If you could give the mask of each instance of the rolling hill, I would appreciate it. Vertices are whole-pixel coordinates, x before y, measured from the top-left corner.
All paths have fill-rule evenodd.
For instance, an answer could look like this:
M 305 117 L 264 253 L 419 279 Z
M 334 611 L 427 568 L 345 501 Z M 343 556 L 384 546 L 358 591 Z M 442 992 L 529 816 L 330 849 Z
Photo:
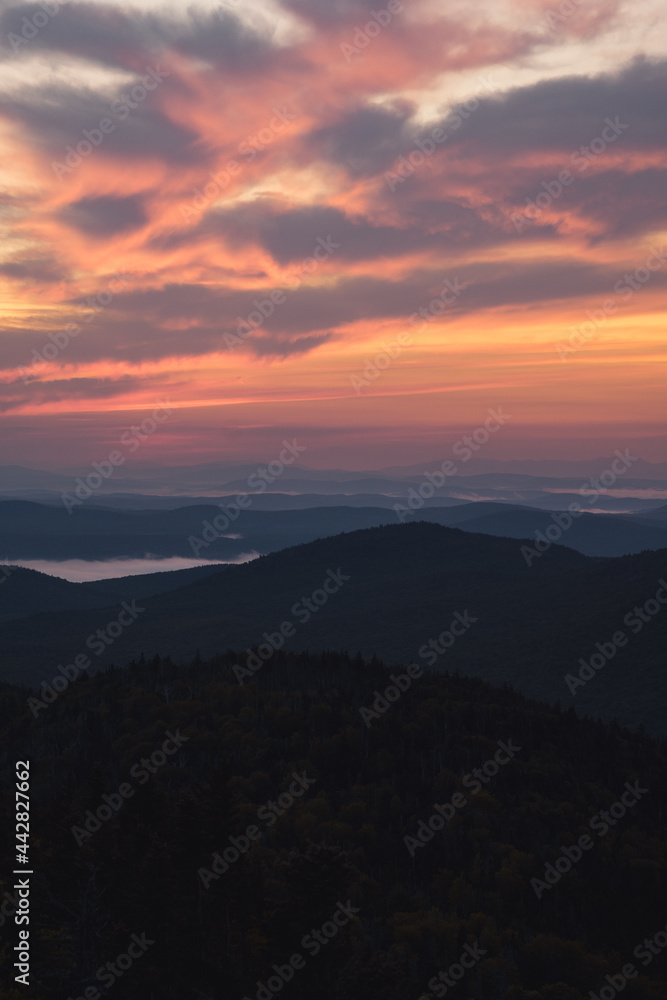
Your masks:
M 10 939 L 0 953 L 0 976 L 9 983 L 2 996 L 34 998 L 98 996 L 96 970 L 121 956 L 116 968 L 125 969 L 127 944 L 143 933 L 148 949 L 112 991 L 124 1000 L 277 996 L 256 983 L 284 983 L 274 975 L 296 951 L 308 956 L 283 993 L 294 1000 L 409 1000 L 441 993 L 439 970 L 452 970 L 461 1000 L 577 1000 L 600 995 L 627 959 L 639 970 L 626 994 L 639 1000 L 665 1000 L 665 960 L 640 961 L 636 949 L 642 940 L 661 942 L 667 884 L 667 836 L 664 823 L 665 752 L 650 738 L 559 711 L 472 679 L 431 674 L 421 678 L 379 719 L 366 728 L 359 709 L 390 683 L 389 669 L 338 653 L 278 654 L 250 684 L 238 687 L 232 653 L 177 666 L 160 657 L 83 679 L 36 719 L 28 709 L 22 689 L 1 687 L 0 739 L 9 761 L 30 760 L 32 867 L 30 918 L 32 984 L 27 994 L 14 989 Z M 0 810 L 7 828 L 15 822 L 13 769 L 5 769 Z M 7 933 L 18 898 L 7 875 L 2 913 Z M 342 902 L 355 908 L 339 933 L 328 922 Z M 0 851 L 5 873 L 14 861 L 7 837 Z M 572 847 L 584 834 L 591 846 L 578 858 Z M 303 944 L 310 927 L 319 938 L 319 950 Z M 602 809 L 616 817 L 613 829 L 600 823 Z
M 342 649 L 381 657 L 390 663 L 405 664 L 410 662 L 480 678 L 497 685 L 510 684 L 528 696 L 575 706 L 578 711 L 664 734 L 667 730 L 664 708 L 667 686 L 664 663 L 667 616 L 654 597 L 667 570 L 667 550 L 613 559 L 593 559 L 556 545 L 528 566 L 517 541 L 419 522 L 352 532 L 289 548 L 211 575 L 188 586 L 141 600 L 141 609 L 117 638 L 92 657 L 91 670 L 111 662 L 122 664 L 143 654 L 186 659 L 198 651 L 209 656 L 229 648 L 245 650 L 266 643 L 292 650 Z M 33 682 L 53 679 L 59 664 L 71 663 L 75 656 L 100 645 L 93 637 L 117 619 L 119 608 L 44 615 L 4 624 L 0 629 L 4 680 Z M 627 638 L 597 670 L 587 666 L 592 678 L 572 690 L 565 679 L 587 664 L 621 630 Z M 462 618 L 474 621 L 451 646 L 435 655 L 429 644 L 443 634 L 443 644 L 451 641 L 451 625 Z M 624 619 L 651 600 L 657 608 L 637 630 Z M 130 577 L 124 599 L 130 603 L 138 599 Z
M 121 602 L 130 588 L 135 597 L 143 599 L 172 589 L 177 589 L 204 577 L 224 570 L 224 566 L 210 565 L 168 572 L 161 572 L 82 583 L 74 583 L 39 571 L 18 566 L 4 567 L 0 577 L 0 622 L 6 622 L 42 613 L 82 610 L 107 607 Z
M 378 507 L 332 506 L 270 511 L 244 509 L 233 519 L 221 520 L 221 509 L 213 505 L 188 505 L 169 510 L 123 510 L 84 505 L 69 514 L 65 508 L 25 501 L 0 501 L 0 556 L 8 560 L 44 559 L 49 560 L 79 559 L 94 560 L 179 556 L 232 561 L 249 552 L 269 553 L 296 544 L 358 529 L 400 523 L 395 510 Z M 659 517 L 594 514 L 586 513 L 576 518 L 562 542 L 586 555 L 617 556 L 667 547 L 667 523 Z M 408 515 L 408 520 L 424 520 L 472 531 L 517 538 L 529 538 L 553 525 L 553 512 L 515 504 L 480 501 L 445 507 L 424 507 Z M 227 498 L 228 507 L 234 498 Z

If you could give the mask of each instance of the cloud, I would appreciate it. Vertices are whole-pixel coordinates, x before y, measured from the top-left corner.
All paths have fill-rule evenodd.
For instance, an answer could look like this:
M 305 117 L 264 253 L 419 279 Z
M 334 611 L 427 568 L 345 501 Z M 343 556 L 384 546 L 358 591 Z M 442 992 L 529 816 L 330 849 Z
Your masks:
M 376 0 L 283 0 L 283 6 L 291 10 L 305 18 L 321 25 L 351 24 L 362 18 L 367 19 L 373 10 L 386 6 Z
M 407 125 L 415 110 L 414 106 L 402 100 L 391 105 L 358 106 L 345 113 L 333 124 L 314 129 L 304 140 L 304 144 L 314 157 L 319 157 L 344 167 L 354 176 L 372 176 L 386 169 L 410 142 L 410 132 Z
M 208 156 L 202 148 L 196 148 L 197 132 L 168 118 L 166 114 L 151 105 L 151 97 L 135 108 L 129 107 L 128 96 L 131 86 L 116 88 L 113 97 L 101 94 L 90 87 L 73 87 L 63 83 L 24 88 L 21 92 L 11 92 L 0 97 L 0 113 L 21 128 L 24 141 L 53 160 L 65 162 L 69 148 L 83 141 L 90 145 L 84 131 L 99 130 L 100 122 L 106 119 L 112 123 L 113 130 L 102 138 L 92 153 L 96 159 L 109 157 L 126 161 L 161 159 L 173 164 L 208 163 Z
M 298 262 L 311 256 L 318 247 L 318 240 L 331 240 L 338 245 L 333 251 L 331 260 L 370 261 L 440 250 L 451 250 L 458 245 L 488 245 L 506 240 L 507 234 L 479 216 L 471 206 L 448 201 L 439 202 L 430 223 L 430 230 L 417 224 L 398 226 L 374 224 L 363 216 L 349 217 L 339 207 L 309 206 L 286 209 L 270 198 L 255 202 L 249 202 L 232 209 L 210 213 L 198 227 L 189 232 L 175 234 L 155 240 L 157 246 L 172 248 L 198 242 L 213 235 L 233 251 L 243 246 L 257 245 L 268 251 L 279 264 L 284 265 Z
M 474 247 L 484 230 L 505 231 L 508 244 L 514 236 L 509 216 L 526 208 L 526 202 L 543 193 L 543 185 L 567 169 L 575 180 L 549 207 L 549 212 L 531 230 L 531 236 L 564 240 L 572 227 L 596 240 L 607 237 L 624 238 L 653 230 L 664 220 L 664 167 L 652 164 L 664 159 L 665 109 L 661 96 L 667 83 L 667 61 L 639 59 L 617 72 L 594 77 L 578 76 L 545 81 L 469 104 L 467 114 L 459 105 L 438 121 L 415 127 L 400 156 L 406 158 L 438 128 L 447 136 L 416 169 L 401 172 L 400 157 L 390 167 L 393 191 L 382 185 L 375 193 L 375 208 L 389 207 L 402 218 L 430 233 L 454 200 L 468 207 L 467 217 L 478 222 L 468 233 L 469 245 Z
M 0 412 L 6 412 L 22 408 L 28 403 L 36 405 L 82 399 L 83 400 L 108 399 L 127 394 L 131 389 L 142 387 L 143 380 L 126 375 L 115 378 L 84 378 L 78 377 L 47 380 L 34 379 L 29 381 L 18 379 L 0 386 Z
M 487 341 L 489 359 L 503 354 L 525 320 L 535 318 L 536 355 L 563 318 L 608 296 L 647 234 L 665 225 L 664 97 L 667 63 L 654 59 L 608 62 L 614 70 L 595 76 L 597 62 L 583 63 L 577 40 L 606 30 L 619 5 L 591 0 L 551 33 L 543 18 L 553 0 L 480 0 L 474 10 L 460 2 L 409 4 L 352 56 L 346 49 L 384 3 L 367 0 L 287 0 L 254 19 L 223 6 L 149 7 L 71 0 L 15 55 L 7 39 L 38 7 L 18 3 L 1 13 L 0 130 L 10 149 L 3 163 L 2 220 L 6 242 L 0 276 L 7 299 L 0 335 L 5 363 L 29 367 L 31 355 L 72 322 L 83 326 L 50 368 L 34 371 L 32 381 L 4 387 L 5 407 L 61 411 L 90 409 L 101 415 L 118 407 L 104 400 L 139 399 L 184 369 L 201 403 L 227 395 L 225 370 L 243 395 L 282 393 L 296 412 L 301 395 L 342 383 L 368 342 L 410 327 L 410 316 L 440 295 L 445 277 L 468 286 L 385 378 L 400 395 L 459 376 L 449 365 L 453 350 L 462 356 Z M 575 182 L 520 234 L 510 220 L 562 169 L 574 170 Z M 608 117 L 628 124 L 619 137 L 580 174 L 571 163 L 572 152 L 599 136 Z M 86 325 L 79 307 L 121 270 L 133 274 L 132 284 Z M 233 352 L 224 342 L 279 287 L 286 297 Z M 448 137 L 394 185 L 386 179 L 438 126 Z M 661 271 L 631 304 L 638 328 L 666 285 Z M 52 164 L 77 159 L 76 148 L 106 117 L 114 128 L 58 177 Z M 311 276 L 299 270 L 320 240 L 339 244 Z M 462 373 L 462 383 L 504 381 L 507 369 L 489 360 L 490 374 Z M 150 67 L 158 67 L 164 80 L 138 101 L 131 97 Z M 491 94 L 483 77 L 497 66 L 505 91 Z M 511 379 L 524 379 L 529 362 L 512 357 Z M 280 390 L 262 373 L 273 364 L 282 364 Z M 312 384 L 291 375 L 300 368 L 317 372 Z M 550 370 L 548 393 L 564 392 Z M 641 350 L 654 350 L 647 335 Z M 281 121 L 275 109 L 290 108 Z
M 618 170 L 610 170 L 599 176 L 582 178 L 572 190 L 571 200 L 580 215 L 595 226 L 590 226 L 592 243 L 596 243 L 603 239 L 622 239 L 664 229 L 667 224 L 667 167 L 663 169 L 654 168 L 640 169 L 628 174 Z
M 258 357 L 267 358 L 285 359 L 292 356 L 302 355 L 312 351 L 336 338 L 331 331 L 323 334 L 291 338 L 282 338 L 274 336 L 256 335 L 249 337 L 245 343 L 245 349 Z
M 245 291 L 230 287 L 215 289 L 203 286 L 170 285 L 159 289 L 137 290 L 118 295 L 109 309 L 72 340 L 61 360 L 73 365 L 98 362 L 147 363 L 182 358 L 194 359 L 216 353 L 226 353 L 229 346 L 224 334 L 233 335 L 234 352 L 278 360 L 311 352 L 334 340 L 352 343 L 366 336 L 369 327 L 389 320 L 407 326 L 412 315 L 442 295 L 445 277 L 465 288 L 456 301 L 437 313 L 439 325 L 493 310 L 529 310 L 575 304 L 582 309 L 610 296 L 623 271 L 612 265 L 588 264 L 576 259 L 561 258 L 544 261 L 516 261 L 474 262 L 440 271 L 416 270 L 398 282 L 388 278 L 364 276 L 339 279 L 335 285 L 307 286 L 284 292 L 285 299 L 252 334 L 244 321 L 269 297 L 270 288 Z M 7 363 L 29 364 L 26 342 L 40 349 L 49 331 L 34 330 L 31 338 L 15 338 L 8 344 Z M 632 308 L 651 307 L 650 295 L 667 287 L 667 273 L 657 272 L 652 276 L 650 288 Z M 76 323 L 78 316 L 74 309 L 70 319 Z
M 63 7 L 24 45 L 18 42 L 18 52 L 41 50 L 75 56 L 98 64 L 138 71 L 142 69 L 144 60 L 159 58 L 169 51 L 205 59 L 244 72 L 259 58 L 269 53 L 271 46 L 267 31 L 258 26 L 252 29 L 232 11 L 219 8 L 206 11 L 201 8 L 192 7 L 178 17 L 172 13 L 146 12 L 116 4 L 78 3 Z M 25 29 L 26 17 L 29 24 L 36 9 L 34 4 L 23 4 L 8 8 L 0 16 L 0 45 L 16 51 L 17 43 L 11 44 L 10 34 L 20 38 L 32 33 L 32 28 Z
M 65 270 L 57 260 L 48 257 L 32 258 L 24 256 L 0 263 L 0 274 L 19 281 L 31 284 L 49 284 L 59 282 L 65 278 L 66 274 Z
M 69 225 L 90 236 L 95 236 L 101 239 L 141 227 L 146 221 L 146 212 L 143 198 L 139 195 L 130 195 L 124 198 L 101 197 L 97 198 L 81 198 L 60 211 L 60 218 Z
M 485 152 L 491 155 L 503 151 L 515 158 L 526 153 L 533 155 L 539 150 L 569 150 L 591 142 L 604 126 L 606 117 L 619 118 L 629 126 L 627 137 L 633 147 L 664 147 L 665 104 L 662 98 L 667 82 L 667 61 L 653 61 L 640 58 L 618 72 L 595 76 L 578 75 L 558 78 L 511 90 L 506 94 L 482 99 L 461 131 L 451 135 L 450 145 L 470 144 L 472 156 Z M 446 126 L 446 118 L 437 124 Z
M 68 224 L 86 234 L 101 238 L 136 229 L 145 224 L 147 217 L 142 196 L 135 195 L 123 197 L 108 197 L 85 198 L 71 204 L 60 211 L 60 217 Z

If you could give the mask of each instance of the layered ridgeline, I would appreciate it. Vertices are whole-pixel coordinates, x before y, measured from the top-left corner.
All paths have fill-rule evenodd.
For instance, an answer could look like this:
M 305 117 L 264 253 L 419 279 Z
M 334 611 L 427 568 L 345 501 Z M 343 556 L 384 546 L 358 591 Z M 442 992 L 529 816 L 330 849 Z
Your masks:
M 6 622 L 43 612 L 104 608 L 123 601 L 129 588 L 138 599 L 179 588 L 215 572 L 219 573 L 225 567 L 213 564 L 170 572 L 147 573 L 138 576 L 94 581 L 81 584 L 72 582 L 24 567 L 12 565 L 0 567 L 0 622 Z M 4 586 L 11 580 L 11 585 Z
M 62 504 L 52 506 L 26 501 L 0 501 L 0 556 L 9 560 L 46 559 L 134 559 L 146 556 L 233 560 L 252 552 L 265 553 L 346 531 L 422 519 L 468 531 L 532 540 L 532 545 L 554 539 L 589 556 L 616 556 L 667 547 L 667 506 L 642 514 L 589 514 L 579 495 L 558 495 L 565 507 L 571 500 L 575 514 L 496 502 L 461 503 L 451 500 L 452 507 L 427 507 L 414 490 L 411 502 L 404 496 L 384 497 L 384 505 L 350 506 L 354 498 L 340 497 L 336 506 L 316 506 L 303 510 L 262 510 L 252 506 L 241 509 L 233 497 L 223 498 L 220 506 L 209 502 L 189 503 L 174 510 L 121 510 L 85 505 L 68 512 Z M 282 501 L 295 504 L 300 498 L 282 496 Z
M 613 559 L 591 559 L 556 544 L 527 561 L 521 541 L 469 533 L 424 522 L 378 528 L 338 535 L 270 554 L 245 565 L 231 566 L 179 589 L 149 597 L 140 581 L 124 580 L 123 603 L 108 607 L 54 613 L 6 622 L 0 628 L 3 656 L 1 671 L 3 679 L 35 684 L 70 678 L 111 663 L 122 664 L 143 653 L 185 660 L 199 651 L 206 657 L 231 648 L 239 650 L 237 680 L 247 684 L 277 649 L 338 649 L 379 656 L 389 663 L 410 664 L 482 678 L 496 685 L 509 684 L 529 696 L 574 707 L 578 711 L 662 735 L 667 734 L 665 653 L 667 632 L 667 550 Z M 55 693 L 46 686 L 39 713 Z M 119 590 L 120 581 L 104 581 L 98 587 Z
M 5 687 L 0 702 L 0 738 L 8 760 L 32 761 L 31 998 L 113 996 L 123 1000 L 196 997 L 269 1000 L 278 995 L 295 1000 L 412 1000 L 453 995 L 464 1000 L 606 1000 L 620 992 L 631 1000 L 663 1000 L 667 993 L 666 953 L 667 843 L 663 816 L 667 766 L 663 748 L 641 736 L 548 708 L 475 680 L 427 674 L 406 683 L 402 672 L 394 672 L 401 694 L 380 717 L 365 725 L 360 711 L 393 683 L 388 669 L 338 654 L 278 654 L 242 687 L 235 678 L 236 653 L 177 667 L 161 659 L 80 678 L 36 719 L 26 707 L 26 691 Z M 13 894 L 11 875 L 1 884 L 4 998 L 20 1000 L 24 987 L 12 988 Z M 1 872 L 12 871 L 9 838 L 3 838 Z M 13 786 L 1 788 L 3 809 L 13 800 Z M 442 559 L 431 538 L 430 556 Z M 406 576 L 403 597 L 415 581 Z

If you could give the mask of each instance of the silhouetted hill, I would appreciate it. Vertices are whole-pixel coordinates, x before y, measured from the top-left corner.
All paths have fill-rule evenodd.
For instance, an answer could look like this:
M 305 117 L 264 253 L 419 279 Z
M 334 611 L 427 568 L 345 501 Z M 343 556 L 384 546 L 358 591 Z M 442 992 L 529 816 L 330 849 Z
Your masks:
M 233 537 L 216 537 L 216 528 L 207 535 L 214 540 L 193 549 L 190 538 L 203 539 L 205 525 L 221 515 L 220 507 L 198 505 L 158 511 L 148 510 L 132 511 L 83 506 L 68 514 L 66 509 L 23 501 L 0 501 L 0 552 L 7 559 L 82 559 L 143 558 L 149 553 L 155 557 L 199 556 L 203 559 L 233 559 L 249 551 L 272 552 L 293 544 L 340 532 L 396 521 L 393 511 L 371 508 L 340 507 L 268 512 L 244 509 L 235 521 L 221 531 Z
M 23 501 L 0 501 L 0 555 L 7 559 L 104 559 L 184 556 L 231 561 L 248 552 L 270 553 L 298 543 L 359 529 L 400 523 L 395 510 L 381 507 L 330 506 L 305 509 L 263 511 L 249 507 L 226 525 L 218 505 L 189 505 L 170 510 L 120 510 L 84 504 L 69 514 L 65 508 Z M 667 547 L 667 525 L 658 518 L 646 521 L 623 515 L 585 514 L 576 519 L 562 541 L 587 555 L 614 556 Z M 420 520 L 517 538 L 535 537 L 535 531 L 545 532 L 554 522 L 552 511 L 511 504 L 482 501 L 445 507 L 424 508 L 408 515 L 408 520 Z M 407 500 L 395 496 L 392 501 L 408 511 Z M 229 507 L 235 501 L 232 496 L 226 500 Z
M 85 590 L 78 584 L 33 570 L 20 567 L 2 567 L 0 578 L 4 581 L 0 587 L 0 623 L 46 611 L 56 612 L 77 609 L 88 609 L 108 606 L 118 600 L 118 593 L 108 586 L 110 581 L 103 581 L 107 586 L 103 586 L 94 591 Z
M 604 515 L 585 513 L 573 520 L 571 527 L 563 533 L 562 542 L 568 546 L 588 556 L 618 556 L 636 553 L 649 549 L 667 548 L 667 521 L 661 522 L 656 518 L 650 518 L 648 525 L 621 515 Z M 516 508 L 509 510 L 500 509 L 485 515 L 454 519 L 448 516 L 442 519 L 446 523 L 456 523 L 464 530 L 516 538 L 535 538 L 535 532 L 545 533 L 548 528 L 558 524 L 550 512 L 533 510 L 529 508 Z
M 634 518 L 637 518 L 643 521 L 645 519 L 651 521 L 667 522 L 667 505 L 664 505 L 653 510 L 633 515 Z
M 187 659 L 198 649 L 206 656 L 228 648 L 244 649 L 271 641 L 282 645 L 281 625 L 290 624 L 285 649 L 342 649 L 377 655 L 394 664 L 412 662 L 482 678 L 495 684 L 510 683 L 528 696 L 575 705 L 579 711 L 664 733 L 667 729 L 664 708 L 667 684 L 664 662 L 667 615 L 663 611 L 648 618 L 635 635 L 623 620 L 634 607 L 653 599 L 667 570 L 667 550 L 614 559 L 594 560 L 557 545 L 527 565 L 520 542 L 419 522 L 343 534 L 287 549 L 213 575 L 187 587 L 143 600 L 133 622 L 93 661 L 92 668 L 111 661 L 122 663 L 143 652 Z M 59 663 L 69 663 L 119 612 L 110 610 L 50 615 L 2 626 L 0 637 L 5 652 L 3 677 L 31 681 L 53 678 Z M 564 677 L 578 672 L 580 658 L 589 659 L 621 629 L 627 641 L 591 679 L 572 693 Z M 436 656 L 427 644 L 448 630 L 457 615 L 476 619 L 452 647 Z M 337 591 L 327 597 L 322 587 L 333 576 L 341 581 Z M 135 599 L 130 579 L 125 600 Z
M 103 595 L 111 590 L 115 592 L 116 600 L 122 600 L 130 590 L 135 598 L 141 599 L 181 588 L 199 580 L 224 571 L 226 566 L 213 564 L 168 571 L 124 576 L 115 578 L 84 582 L 78 585 L 85 592 Z
M 135 597 L 141 599 L 173 589 L 177 589 L 221 570 L 226 567 L 213 565 L 166 572 L 146 574 L 79 583 L 75 583 L 31 569 L 17 566 L 3 567 L 0 573 L 0 604 L 0 623 L 48 612 L 72 611 L 108 607 L 123 600 L 129 589 Z
M 242 688 L 234 676 L 235 653 L 178 667 L 161 659 L 80 679 L 37 719 L 26 709 L 26 691 L 4 688 L 0 702 L 0 740 L 9 761 L 31 760 L 31 851 L 31 1000 L 89 996 L 130 941 L 144 941 L 127 975 L 110 982 L 120 1000 L 271 998 L 257 984 L 270 982 L 286 1000 L 412 1000 L 439 992 L 449 969 L 460 1000 L 580 1000 L 597 995 L 630 962 L 636 969 L 626 995 L 637 1000 L 665 1000 L 667 968 L 654 943 L 664 934 L 667 858 L 664 806 L 667 765 L 663 749 L 647 738 L 561 712 L 467 678 L 424 675 L 367 728 L 359 711 L 391 683 L 386 668 L 338 654 L 279 654 Z M 6 827 L 14 824 L 13 767 L 2 774 L 0 808 Z M 11 929 L 14 875 L 5 876 L 2 913 Z M 0 847 L 1 872 L 13 871 L 10 837 Z M 6 943 L 0 965 L 11 982 L 14 953 Z M 457 569 L 466 565 L 453 543 L 450 556 Z M 288 963 L 294 954 L 303 956 L 290 975 Z M 275 969 L 287 968 L 285 991 Z M 9 986 L 8 998 L 25 995 Z

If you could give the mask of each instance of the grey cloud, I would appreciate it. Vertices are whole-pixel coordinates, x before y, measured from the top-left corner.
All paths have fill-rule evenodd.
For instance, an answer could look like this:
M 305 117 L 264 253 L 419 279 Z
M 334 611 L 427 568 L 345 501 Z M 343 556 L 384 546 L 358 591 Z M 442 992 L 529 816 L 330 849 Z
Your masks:
M 144 206 L 144 200 L 141 195 L 122 197 L 109 197 L 85 198 L 73 203 L 59 213 L 60 217 L 68 224 L 89 235 L 103 237 L 138 228 L 145 224 L 147 218 Z
M 307 19 L 324 24 L 350 23 L 359 18 L 367 18 L 373 9 L 379 9 L 386 5 L 373 0 L 283 0 L 283 6 Z
M 323 344 L 335 339 L 335 335 L 331 331 L 322 334 L 292 338 L 282 338 L 264 335 L 253 335 L 247 338 L 245 344 L 257 357 L 278 358 L 284 359 L 291 356 L 300 355 L 310 352 Z
M 313 206 L 284 210 L 280 204 L 265 199 L 228 210 L 209 213 L 197 228 L 155 240 L 155 246 L 170 248 L 188 244 L 215 233 L 231 248 L 259 243 L 281 264 L 296 263 L 307 258 L 318 248 L 318 238 L 341 244 L 332 252 L 335 259 L 368 260 L 399 256 L 418 251 L 451 249 L 463 243 L 485 245 L 506 240 L 508 235 L 479 216 L 473 208 L 459 203 L 443 201 L 438 206 L 439 222 L 438 232 L 427 231 L 427 226 L 412 224 L 405 227 L 374 225 L 362 216 L 351 218 L 338 208 Z M 428 227 L 433 228 L 432 219 Z
M 80 3 L 64 6 L 24 45 L 9 38 L 10 33 L 21 39 L 22 32 L 31 33 L 30 22 L 39 5 L 19 4 L 4 11 L 0 17 L 0 46 L 17 52 L 18 56 L 27 50 L 38 49 L 75 55 L 102 64 L 137 70 L 138 59 L 157 58 L 168 49 L 207 59 L 216 64 L 227 65 L 239 72 L 256 70 L 252 58 L 270 54 L 270 41 L 265 32 L 251 29 L 231 11 L 220 8 L 213 10 L 192 6 L 179 16 L 143 12 L 134 8 L 123 8 L 119 6 Z
M 663 97 L 667 83 L 667 62 L 639 58 L 617 72 L 592 77 L 581 75 L 545 81 L 492 96 L 484 89 L 465 106 L 460 104 L 447 110 L 442 117 L 425 124 L 411 120 L 409 104 L 346 109 L 334 123 L 313 131 L 304 141 L 308 149 L 359 176 L 388 171 L 402 156 L 407 156 L 437 128 L 447 137 L 434 145 L 433 163 L 444 154 L 457 170 L 464 170 L 468 158 L 492 164 L 498 156 L 547 150 L 562 151 L 569 167 L 569 154 L 599 137 L 608 117 L 624 126 L 617 141 L 626 149 L 664 146 L 666 110 Z M 410 187 L 419 188 L 430 182 L 428 173 L 417 169 L 410 178 Z
M 651 230 L 664 229 L 667 222 L 667 171 L 655 167 L 626 174 L 615 169 L 597 176 L 583 178 L 570 188 L 569 201 L 578 207 L 579 214 L 603 226 L 603 235 L 593 240 L 622 238 Z
M 613 267 L 589 265 L 574 259 L 562 259 L 543 263 L 482 263 L 444 267 L 440 273 L 416 271 L 399 282 L 383 278 L 359 277 L 340 280 L 335 286 L 303 286 L 293 291 L 285 291 L 285 300 L 248 339 L 267 335 L 285 337 L 330 333 L 362 319 L 406 318 L 441 293 L 445 277 L 469 285 L 456 303 L 443 314 L 444 318 L 489 308 L 528 305 L 533 303 L 608 296 L 621 275 Z M 252 292 L 233 289 L 207 289 L 194 286 L 173 286 L 162 291 L 130 292 L 118 297 L 118 311 L 130 317 L 139 314 L 150 316 L 148 326 L 157 327 L 167 319 L 197 317 L 203 326 L 187 331 L 187 343 L 193 352 L 222 345 L 222 333 L 236 333 L 239 322 L 257 309 L 258 302 L 267 300 L 270 289 Z M 176 354 L 183 352 L 183 332 L 166 329 L 159 334 Z M 654 287 L 667 287 L 667 276 L 657 272 L 651 281 Z M 156 347 L 157 334 L 152 332 L 150 350 Z M 135 341 L 132 345 L 133 355 L 140 348 Z
M 591 77 L 582 75 L 545 81 L 527 87 L 517 88 L 502 96 L 480 97 L 480 104 L 456 130 L 447 126 L 448 116 L 438 123 L 450 137 L 441 148 L 463 142 L 480 144 L 473 156 L 483 150 L 504 149 L 509 153 L 547 149 L 573 149 L 589 143 L 599 135 L 607 117 L 616 118 L 629 127 L 621 133 L 626 144 L 633 146 L 664 145 L 665 105 L 663 96 L 667 82 L 667 62 L 639 59 L 619 72 Z M 429 129 L 420 131 L 422 135 L 428 134 Z
M 580 301 L 583 310 L 612 295 L 614 285 L 622 276 L 614 267 L 589 265 L 574 258 L 531 263 L 484 262 L 443 268 L 440 273 L 416 271 L 399 282 L 378 277 L 357 277 L 341 280 L 332 286 L 303 286 L 293 291 L 285 290 L 285 299 L 254 332 L 241 336 L 246 348 L 261 357 L 278 358 L 313 350 L 343 334 L 346 327 L 360 320 L 406 319 L 441 295 L 445 278 L 467 286 L 456 302 L 442 311 L 441 322 L 495 308 L 532 307 L 548 301 Z M 164 288 L 120 293 L 112 305 L 66 347 L 68 362 L 101 360 L 142 362 L 186 355 L 196 356 L 228 349 L 224 335 L 248 331 L 241 323 L 267 299 L 271 288 L 253 291 L 192 285 L 169 285 Z M 46 341 L 48 330 L 18 337 L 10 330 L 0 332 L 17 365 L 29 363 L 30 347 L 40 348 Z M 651 278 L 651 289 L 667 288 L 667 275 L 657 271 Z M 173 328 L 179 318 L 199 324 L 185 330 Z M 73 308 L 72 322 L 79 318 Z
M 312 131 L 304 140 L 307 149 L 313 154 L 345 167 L 352 176 L 371 176 L 389 167 L 410 142 L 409 120 L 414 111 L 414 107 L 406 102 L 397 102 L 389 106 L 364 106 L 355 108 L 342 116 L 334 123 Z
M 0 264 L 0 274 L 15 280 L 31 283 L 49 284 L 59 282 L 66 277 L 65 271 L 58 262 L 50 258 L 29 258 L 25 257 L 7 261 Z
M 0 98 L 0 112 L 21 126 L 33 144 L 59 163 L 64 163 L 67 156 L 67 147 L 74 147 L 85 138 L 84 130 L 99 129 L 100 120 L 108 118 L 115 128 L 99 140 L 99 146 L 87 155 L 123 157 L 132 160 L 156 156 L 172 163 L 208 163 L 208 155 L 196 143 L 197 135 L 185 127 L 172 122 L 158 110 L 150 107 L 150 98 L 135 110 L 128 108 L 124 96 L 131 87 L 117 91 L 116 97 L 111 99 L 92 90 L 63 85 L 26 89 L 20 94 L 7 94 Z
M 35 378 L 27 381 L 17 379 L 8 384 L 0 385 L 0 412 L 8 412 L 29 403 L 36 404 L 58 402 L 79 398 L 90 398 L 107 399 L 124 393 L 143 382 L 142 378 L 136 378 L 126 375 L 115 379 L 107 378 L 78 378 L 42 381 Z

